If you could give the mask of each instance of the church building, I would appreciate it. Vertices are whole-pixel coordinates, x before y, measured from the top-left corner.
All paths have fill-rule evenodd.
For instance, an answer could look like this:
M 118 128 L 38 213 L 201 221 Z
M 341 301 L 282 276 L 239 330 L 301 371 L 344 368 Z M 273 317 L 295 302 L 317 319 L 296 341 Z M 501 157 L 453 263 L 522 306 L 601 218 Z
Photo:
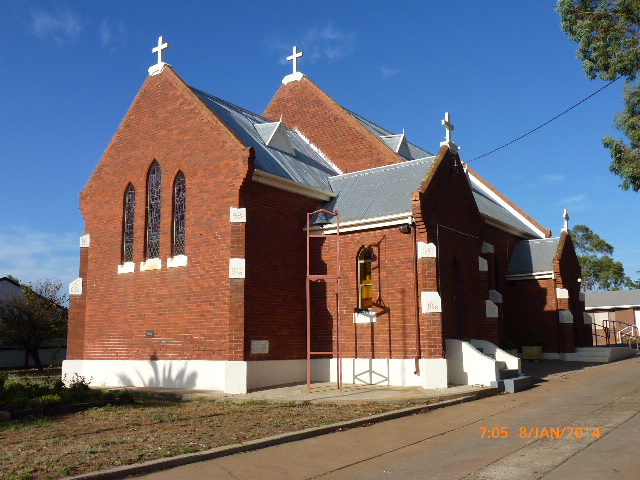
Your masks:
M 444 388 L 449 384 L 490 384 L 501 380 L 503 371 L 520 372 L 520 358 L 503 350 L 541 342 L 543 359 L 577 359 L 577 348 L 591 344 L 591 325 L 584 320 L 584 300 L 579 288 L 580 269 L 566 222 L 561 236 L 555 237 L 462 161 L 452 137 L 453 126 L 448 113 L 442 122 L 447 137 L 433 153 L 337 104 L 296 67 L 300 52 L 292 51 L 293 73 L 286 77 L 261 116 L 186 84 L 162 57 L 167 45 L 161 37 L 154 51 L 159 57 L 79 197 L 86 233 L 80 240 L 80 277 L 70 285 L 68 352 L 62 373 L 83 375 L 95 385 L 211 389 L 237 394 L 263 387 L 300 382 L 336 382 Z

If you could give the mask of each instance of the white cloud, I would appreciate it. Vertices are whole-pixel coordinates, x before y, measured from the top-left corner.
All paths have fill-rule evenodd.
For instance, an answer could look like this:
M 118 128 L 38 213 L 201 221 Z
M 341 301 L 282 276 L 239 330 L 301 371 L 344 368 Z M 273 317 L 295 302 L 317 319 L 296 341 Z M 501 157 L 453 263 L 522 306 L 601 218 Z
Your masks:
M 110 53 L 112 53 L 123 47 L 126 34 L 126 27 L 122 21 L 112 22 L 106 19 L 103 19 L 99 28 L 99 36 L 102 47 Z
M 34 10 L 31 12 L 33 33 L 39 38 L 43 40 L 49 40 L 59 45 L 76 38 L 82 30 L 82 25 L 79 17 L 69 10 L 65 9 L 55 14 L 40 10 Z
M 560 200 L 561 207 L 569 210 L 570 215 L 572 211 L 575 212 L 581 212 L 585 211 L 588 204 L 588 198 L 586 194 L 578 194 L 572 196 L 566 197 Z
M 290 52 L 294 44 L 297 45 L 299 51 L 303 51 L 305 59 L 313 63 L 323 60 L 327 60 L 332 61 L 341 59 L 351 54 L 355 49 L 355 42 L 357 35 L 355 31 L 347 32 L 336 28 L 330 23 L 320 28 L 312 28 L 306 31 L 302 36 L 295 40 L 285 41 L 278 36 L 274 36 L 269 43 L 273 51 L 284 51 Z M 285 56 L 280 58 L 280 64 L 287 64 Z
M 384 78 L 388 78 L 395 75 L 399 73 L 401 71 L 398 69 L 391 69 L 386 67 L 382 67 L 381 70 L 382 74 Z
M 79 235 L 75 233 L 62 233 L 38 232 L 22 226 L 15 226 L 11 227 L 0 227 L 0 276 L 12 275 L 25 283 L 30 283 L 43 279 L 61 280 L 65 286 L 78 276 L 79 256 Z
M 544 183 L 550 184 L 553 183 L 557 183 L 562 181 L 565 179 L 565 175 L 559 174 L 549 174 L 541 177 Z

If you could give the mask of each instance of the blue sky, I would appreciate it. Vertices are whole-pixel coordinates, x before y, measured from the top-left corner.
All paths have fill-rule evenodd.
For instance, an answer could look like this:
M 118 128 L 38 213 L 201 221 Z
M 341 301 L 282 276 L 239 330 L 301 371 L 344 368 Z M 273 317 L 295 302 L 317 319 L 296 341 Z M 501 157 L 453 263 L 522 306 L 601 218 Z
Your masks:
M 604 82 L 587 80 L 575 55 L 576 46 L 561 31 L 554 1 L 527 0 L 513 1 L 359 1 L 202 1 L 180 2 L 158 1 L 5 1 L 0 12 L 0 88 L 2 92 L 0 162 L 2 177 L 3 220 L 0 224 L 0 276 L 11 274 L 28 283 L 41 278 L 58 278 L 66 284 L 78 276 L 79 239 L 84 227 L 77 198 L 157 57 L 151 52 L 161 34 L 171 45 L 164 58 L 188 84 L 261 114 L 292 67 L 285 60 L 294 44 L 305 53 L 298 68 L 341 105 L 398 134 L 404 129 L 409 140 L 434 153 L 445 136 L 440 122 L 446 111 L 451 112 L 454 141 L 459 145 L 462 161 L 470 160 L 508 142 L 544 122 L 603 86 Z M 621 136 L 612 126 L 614 115 L 622 106 L 620 81 L 539 131 L 505 149 L 471 163 L 473 168 L 554 234 L 561 232 L 563 207 L 569 209 L 570 224 L 586 224 L 615 247 L 615 256 L 634 279 L 640 267 L 640 224 L 637 220 L 640 193 L 619 190 L 620 180 L 609 173 L 610 156 L 600 143 L 603 135 Z

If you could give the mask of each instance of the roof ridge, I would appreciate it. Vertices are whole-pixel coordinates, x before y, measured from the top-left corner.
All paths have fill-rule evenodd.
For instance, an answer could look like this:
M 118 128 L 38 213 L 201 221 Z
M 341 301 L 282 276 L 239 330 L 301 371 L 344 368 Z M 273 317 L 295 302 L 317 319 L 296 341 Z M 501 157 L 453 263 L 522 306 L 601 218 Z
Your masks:
M 408 160 L 390 165 L 386 165 L 358 171 L 345 173 L 336 175 L 329 178 L 341 178 L 349 176 L 363 175 L 386 169 L 390 170 L 391 169 L 414 165 L 414 164 L 426 162 L 435 158 L 435 156 L 431 156 L 418 159 Z

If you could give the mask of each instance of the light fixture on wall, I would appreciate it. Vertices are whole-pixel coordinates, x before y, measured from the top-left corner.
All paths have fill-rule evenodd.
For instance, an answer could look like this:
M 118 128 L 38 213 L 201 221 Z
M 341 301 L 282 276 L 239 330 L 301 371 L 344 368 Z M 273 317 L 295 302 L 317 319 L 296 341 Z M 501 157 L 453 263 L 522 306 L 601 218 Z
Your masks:
M 411 225 L 409 224 L 403 224 L 399 226 L 399 231 L 404 234 L 408 234 L 411 233 Z

